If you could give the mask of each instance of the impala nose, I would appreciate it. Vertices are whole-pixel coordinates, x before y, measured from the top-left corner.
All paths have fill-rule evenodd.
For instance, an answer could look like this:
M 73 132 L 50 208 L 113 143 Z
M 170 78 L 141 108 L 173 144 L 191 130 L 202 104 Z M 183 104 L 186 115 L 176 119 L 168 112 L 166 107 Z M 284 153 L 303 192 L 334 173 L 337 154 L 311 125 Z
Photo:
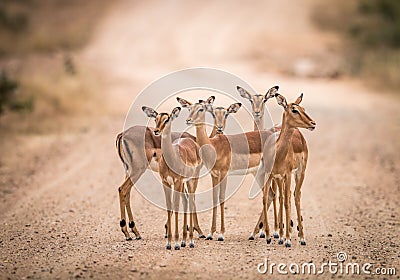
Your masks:
M 223 132 L 223 127 L 217 127 L 217 132 Z
M 157 130 L 155 129 L 154 131 L 154 135 L 157 136 L 161 133 L 160 132 L 157 128 Z
M 193 123 L 191 119 L 187 119 L 186 122 L 187 125 L 191 125 Z

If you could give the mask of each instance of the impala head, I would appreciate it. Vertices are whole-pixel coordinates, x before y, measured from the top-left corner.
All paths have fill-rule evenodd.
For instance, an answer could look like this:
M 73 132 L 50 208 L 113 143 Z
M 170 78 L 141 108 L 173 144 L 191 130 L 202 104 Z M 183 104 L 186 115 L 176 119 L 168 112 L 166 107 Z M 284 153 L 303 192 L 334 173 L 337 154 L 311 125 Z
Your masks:
M 199 100 L 199 102 L 193 104 L 190 102 L 184 99 L 177 97 L 178 102 L 182 105 L 183 108 L 187 108 L 190 112 L 186 122 L 188 125 L 197 124 L 203 124 L 205 121 L 205 115 L 207 110 L 211 110 L 208 108 L 211 108 L 215 98 L 214 96 L 210 96 L 206 101 L 202 100 Z
M 143 106 L 142 109 L 145 114 L 149 117 L 155 119 L 156 128 L 153 131 L 156 136 L 160 135 L 164 130 L 167 126 L 171 126 L 172 121 L 178 117 L 181 110 L 181 108 L 179 107 L 174 108 L 170 114 L 168 113 L 158 113 L 153 109 L 149 107 Z
M 224 131 L 226 124 L 226 120 L 229 115 L 230 114 L 235 113 L 239 110 L 242 105 L 241 103 L 234 103 L 227 108 L 221 107 L 212 107 L 212 106 L 207 109 L 212 115 L 214 119 L 215 125 L 217 129 L 217 133 L 221 133 Z
M 280 95 L 281 94 L 276 94 L 275 96 L 279 105 L 280 105 L 285 109 L 284 116 L 284 122 L 290 127 L 307 128 L 305 129 L 314 130 L 316 126 L 316 122 L 306 113 L 304 108 L 298 104 L 302 103 L 301 102 L 303 97 L 303 93 L 297 98 L 295 102 L 288 104 L 284 96 Z
M 248 99 L 250 101 L 252 108 L 253 119 L 258 119 L 264 116 L 264 108 L 265 102 L 269 99 L 275 96 L 276 93 L 278 92 L 279 86 L 275 86 L 269 89 L 265 95 L 258 94 L 254 95 L 252 95 L 247 91 L 243 88 L 237 85 L 237 89 L 241 97 Z

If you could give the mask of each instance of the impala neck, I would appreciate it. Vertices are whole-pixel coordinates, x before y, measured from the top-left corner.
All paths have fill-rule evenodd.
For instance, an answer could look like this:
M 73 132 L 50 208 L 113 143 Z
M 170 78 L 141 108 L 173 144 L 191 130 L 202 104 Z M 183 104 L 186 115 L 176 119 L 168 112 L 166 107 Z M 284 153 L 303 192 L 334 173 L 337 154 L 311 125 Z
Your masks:
M 217 133 L 217 128 L 214 122 L 213 128 L 209 136 L 209 138 L 210 138 L 214 137 Z
M 254 131 L 265 130 L 264 125 L 264 116 L 262 116 L 258 118 L 254 118 Z
M 164 159 L 168 162 L 171 162 L 176 160 L 176 154 L 174 149 L 173 148 L 172 144 L 171 127 L 171 120 L 170 123 L 165 126 L 162 132 L 161 141 L 161 147 Z
M 293 133 L 294 133 L 295 129 L 294 127 L 290 127 L 286 122 L 286 118 L 284 113 L 282 121 L 281 131 L 277 140 L 276 151 L 276 157 L 275 161 L 277 162 L 281 162 L 286 156 L 289 150 L 290 145 Z

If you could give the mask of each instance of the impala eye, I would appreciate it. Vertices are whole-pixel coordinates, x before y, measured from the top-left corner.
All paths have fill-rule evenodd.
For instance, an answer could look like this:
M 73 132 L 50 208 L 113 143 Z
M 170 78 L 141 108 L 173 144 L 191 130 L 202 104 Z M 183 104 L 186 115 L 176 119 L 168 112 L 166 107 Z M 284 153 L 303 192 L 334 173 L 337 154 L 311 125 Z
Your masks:
M 204 110 L 205 109 L 201 108 L 197 111 L 199 112 L 203 112 Z
M 294 108 L 292 108 L 292 113 L 297 114 L 299 114 L 299 111 Z

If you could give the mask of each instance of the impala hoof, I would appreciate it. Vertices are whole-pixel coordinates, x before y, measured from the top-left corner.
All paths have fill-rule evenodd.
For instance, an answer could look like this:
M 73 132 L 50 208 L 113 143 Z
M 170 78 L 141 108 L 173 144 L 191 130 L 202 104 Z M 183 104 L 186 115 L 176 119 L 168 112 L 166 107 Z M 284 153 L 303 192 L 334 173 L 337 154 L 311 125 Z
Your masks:
M 203 234 L 202 234 L 200 235 L 199 236 L 200 239 L 205 239 L 207 237 Z
M 213 238 L 211 234 L 209 234 L 206 238 L 206 240 L 213 240 Z
M 180 246 L 177 242 L 174 247 L 175 250 L 180 250 Z
M 279 238 L 279 234 L 276 232 L 274 232 L 273 235 L 274 238 L 277 239 Z
M 167 244 L 166 247 L 167 250 L 171 250 L 171 245 L 169 244 Z
M 169 236 L 166 234 L 165 233 L 164 238 L 167 238 Z
M 281 237 L 278 242 L 278 244 L 282 245 L 284 242 L 284 241 Z
M 189 246 L 190 248 L 194 248 L 195 246 L 194 247 L 194 242 L 190 242 Z
M 249 236 L 248 240 L 254 240 L 255 239 L 253 234 Z
M 186 247 L 186 242 L 184 241 L 181 242 L 181 247 Z
M 224 241 L 224 239 L 223 235 L 219 235 L 217 241 Z
M 259 236 L 261 238 L 265 238 L 266 236 L 264 232 L 261 232 Z
M 300 243 L 301 245 L 305 246 L 306 245 L 306 241 L 305 240 L 301 240 Z
M 290 246 L 291 248 L 291 243 L 288 239 L 285 243 L 285 247 L 289 248 Z
M 267 244 L 270 244 L 271 242 L 271 238 L 267 238 L 266 240 Z
M 126 241 L 132 241 L 132 237 L 128 237 L 127 236 Z
M 137 236 L 136 239 L 137 240 L 141 240 L 143 238 L 141 236 Z

